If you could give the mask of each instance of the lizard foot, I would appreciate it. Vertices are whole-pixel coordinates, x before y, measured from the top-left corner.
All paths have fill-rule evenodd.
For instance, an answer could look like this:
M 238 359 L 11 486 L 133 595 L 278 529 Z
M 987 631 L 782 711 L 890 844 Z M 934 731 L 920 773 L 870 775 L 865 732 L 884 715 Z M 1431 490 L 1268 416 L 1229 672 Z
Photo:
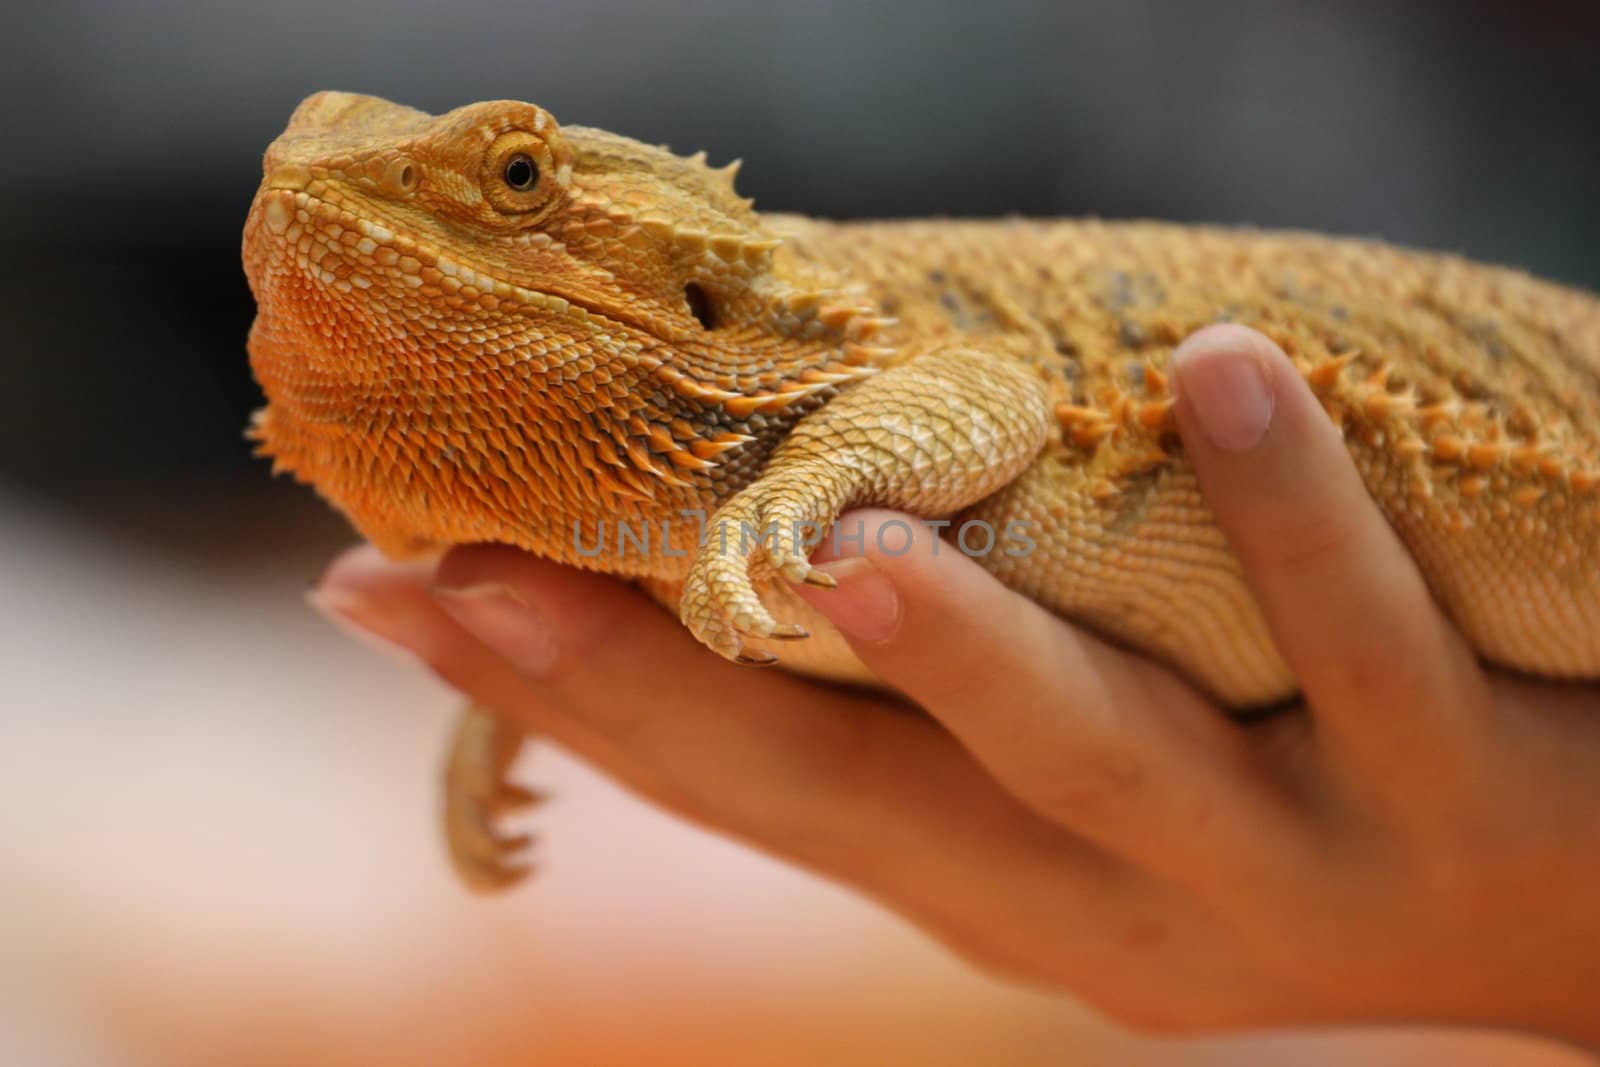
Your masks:
M 778 661 L 771 652 L 745 648 L 745 639 L 798 640 L 811 636 L 802 626 L 774 619 L 757 590 L 777 576 L 823 588 L 833 588 L 833 578 L 811 566 L 808 556 L 828 528 L 816 515 L 832 510 L 824 494 L 791 478 L 756 483 L 733 498 L 714 515 L 686 579 L 680 603 L 680 618 L 697 639 L 726 658 L 753 665 L 768 665 Z
M 459 715 L 444 771 L 443 822 L 445 839 L 454 870 L 470 890 L 487 893 L 511 887 L 526 877 L 532 868 L 522 858 L 532 839 L 528 834 L 506 835 L 495 826 L 507 814 L 539 804 L 543 796 L 508 782 L 506 776 L 524 740 L 524 734 L 470 705 Z

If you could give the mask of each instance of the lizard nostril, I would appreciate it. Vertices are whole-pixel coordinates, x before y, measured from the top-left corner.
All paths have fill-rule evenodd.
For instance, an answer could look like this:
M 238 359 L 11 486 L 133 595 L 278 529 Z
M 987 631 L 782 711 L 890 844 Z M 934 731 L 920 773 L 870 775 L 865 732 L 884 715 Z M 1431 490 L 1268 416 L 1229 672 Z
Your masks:
M 685 286 L 684 297 L 690 311 L 703 327 L 708 330 L 715 328 L 716 323 L 709 296 L 698 283 L 692 282 Z
M 408 195 L 416 190 L 418 182 L 416 168 L 409 159 L 400 158 L 391 161 L 385 169 L 379 181 L 380 188 L 386 195 L 397 196 Z

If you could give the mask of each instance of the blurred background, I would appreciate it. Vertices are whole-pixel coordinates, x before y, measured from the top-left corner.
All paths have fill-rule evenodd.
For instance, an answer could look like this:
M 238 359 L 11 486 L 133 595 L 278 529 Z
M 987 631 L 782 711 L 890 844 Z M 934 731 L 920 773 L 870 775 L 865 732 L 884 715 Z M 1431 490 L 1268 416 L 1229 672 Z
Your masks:
M 1162 1042 L 1136 1039 L 1066 1003 L 977 977 L 902 924 L 851 895 L 656 814 L 555 752 L 538 752 L 526 772 L 560 797 L 541 817 L 543 875 L 512 897 L 482 903 L 455 889 L 434 841 L 432 786 L 452 698 L 419 670 L 340 639 L 302 607 L 302 589 L 350 534 L 309 492 L 270 478 L 240 437 L 257 396 L 243 354 L 252 309 L 237 244 L 264 148 L 302 97 L 324 87 L 369 92 L 434 111 L 497 96 L 535 100 L 560 118 L 745 163 L 740 187 L 763 207 L 837 216 L 1099 214 L 1311 228 L 1462 252 L 1600 289 L 1600 15 L 1594 5 L 1409 2 L 1404 4 L 928 2 L 742 5 L 604 0 L 277 2 L 266 4 L 55 3 L 8 10 L 0 46 L 0 792 L 0 1062 L 8 1064 L 564 1064 L 1564 1063 L 1570 1054 L 1534 1042 L 1420 1032 Z

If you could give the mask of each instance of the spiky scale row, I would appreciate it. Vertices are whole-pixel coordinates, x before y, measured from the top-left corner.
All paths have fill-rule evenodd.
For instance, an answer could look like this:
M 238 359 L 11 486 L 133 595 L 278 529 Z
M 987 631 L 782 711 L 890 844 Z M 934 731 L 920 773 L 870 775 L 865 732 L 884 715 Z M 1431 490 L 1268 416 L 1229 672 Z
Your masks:
M 1432 466 L 1456 469 L 1455 488 L 1465 498 L 1478 498 L 1493 484 L 1490 473 L 1500 471 L 1513 478 L 1535 478 L 1562 485 L 1573 497 L 1587 495 L 1597 482 L 1583 455 L 1564 451 L 1556 442 L 1509 438 L 1505 422 L 1492 416 L 1486 404 L 1450 400 L 1419 406 L 1413 391 L 1389 392 L 1393 365 L 1384 361 L 1363 381 L 1349 385 L 1343 378 L 1356 353 L 1351 353 L 1302 370 L 1327 407 L 1359 410 L 1369 423 L 1386 428 L 1394 442 L 1391 446 L 1399 455 L 1429 460 Z M 1533 508 L 1546 497 L 1546 488 L 1508 486 L 1506 498 L 1520 508 Z
M 1420 404 L 1414 390 L 1391 391 L 1394 366 L 1384 361 L 1359 381 L 1350 381 L 1347 371 L 1357 364 L 1361 352 L 1353 350 L 1313 363 L 1300 358 L 1295 364 L 1336 422 L 1348 432 L 1358 432 L 1368 448 L 1387 448 L 1414 465 L 1413 494 L 1431 498 L 1441 468 L 1455 468 L 1454 488 L 1464 498 L 1478 499 L 1493 485 L 1492 472 L 1561 485 L 1574 498 L 1600 490 L 1600 467 L 1589 457 L 1563 451 L 1556 442 L 1510 439 L 1504 422 L 1491 417 L 1486 405 L 1452 399 Z M 1061 402 L 1053 409 L 1068 442 L 1090 452 L 1125 435 L 1158 436 L 1174 432 L 1173 401 L 1166 372 L 1148 361 L 1138 367 L 1146 397 L 1141 399 L 1109 386 L 1098 391 L 1095 406 Z M 1533 509 L 1547 498 L 1549 485 L 1508 485 L 1504 498 L 1519 509 Z M 1110 499 L 1117 491 L 1115 484 L 1104 480 L 1093 485 L 1090 494 L 1097 500 Z M 1347 422 L 1351 413 L 1358 413 L 1363 424 L 1358 429 Z

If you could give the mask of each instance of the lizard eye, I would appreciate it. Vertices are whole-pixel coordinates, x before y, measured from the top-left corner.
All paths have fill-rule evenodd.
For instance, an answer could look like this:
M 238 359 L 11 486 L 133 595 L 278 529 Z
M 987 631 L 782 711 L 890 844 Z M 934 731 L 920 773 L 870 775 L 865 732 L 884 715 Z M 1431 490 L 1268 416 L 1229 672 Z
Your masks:
M 531 189 L 537 184 L 539 177 L 538 167 L 530 157 L 522 153 L 516 153 L 507 159 L 503 171 L 503 178 L 510 188 L 519 192 Z
M 518 129 L 505 132 L 491 145 L 482 162 L 480 185 L 484 198 L 495 211 L 505 216 L 516 216 L 518 225 L 525 225 L 544 215 L 561 200 L 570 178 L 570 156 L 552 129 L 542 134 Z

